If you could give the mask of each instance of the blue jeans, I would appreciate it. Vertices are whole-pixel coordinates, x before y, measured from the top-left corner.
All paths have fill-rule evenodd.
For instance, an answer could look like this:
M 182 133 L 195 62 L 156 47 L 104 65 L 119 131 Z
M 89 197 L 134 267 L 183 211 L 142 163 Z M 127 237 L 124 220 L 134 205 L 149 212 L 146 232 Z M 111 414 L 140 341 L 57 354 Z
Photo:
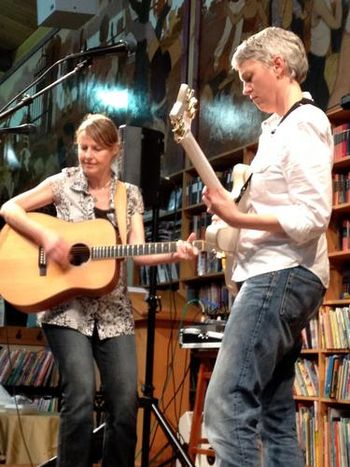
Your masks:
M 244 282 L 233 305 L 206 395 L 204 414 L 205 427 L 209 441 L 216 452 L 218 466 L 223 467 L 252 467 L 265 466 L 301 467 L 305 465 L 302 453 L 297 440 L 295 418 L 295 403 L 292 396 L 292 389 L 294 378 L 294 364 L 300 352 L 301 346 L 300 333 L 310 319 L 316 314 L 324 295 L 325 289 L 317 277 L 312 273 L 301 267 L 297 267 L 251 277 Z
M 60 371 L 62 395 L 62 405 L 60 415 L 60 424 L 57 467 L 91 467 L 92 434 L 94 427 L 94 404 L 96 383 L 94 359 L 100 372 L 106 410 L 106 423 L 104 435 L 102 467 L 134 467 L 136 440 L 136 423 L 138 402 L 137 389 L 137 370 L 135 336 L 129 335 L 99 340 L 96 331 L 92 337 L 88 337 L 73 329 L 50 325 L 43 325 L 46 337 Z

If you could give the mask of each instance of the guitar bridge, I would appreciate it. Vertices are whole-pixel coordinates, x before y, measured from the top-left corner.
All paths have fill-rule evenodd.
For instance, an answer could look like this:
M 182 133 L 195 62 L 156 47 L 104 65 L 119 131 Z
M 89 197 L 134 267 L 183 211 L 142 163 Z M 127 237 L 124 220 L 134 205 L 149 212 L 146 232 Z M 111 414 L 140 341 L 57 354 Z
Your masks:
M 39 247 L 38 254 L 38 259 L 39 275 L 42 276 L 46 276 L 47 274 L 47 259 L 46 254 L 43 248 L 41 247 Z

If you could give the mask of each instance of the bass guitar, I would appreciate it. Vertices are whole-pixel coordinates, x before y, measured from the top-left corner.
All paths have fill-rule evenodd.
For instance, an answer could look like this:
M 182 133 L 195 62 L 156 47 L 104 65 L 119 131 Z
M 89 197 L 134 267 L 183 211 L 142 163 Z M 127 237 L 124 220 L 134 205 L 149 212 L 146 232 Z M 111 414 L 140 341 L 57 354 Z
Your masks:
M 183 147 L 186 153 L 203 182 L 209 188 L 217 188 L 222 186 L 213 168 L 194 137 L 191 130 L 191 124 L 196 114 L 198 102 L 194 95 L 194 91 L 185 83 L 180 86 L 177 99 L 169 114 L 175 141 Z M 218 254 L 225 257 L 226 266 L 225 269 L 226 283 L 232 292 L 236 290 L 235 286 L 230 277 L 232 270 L 236 250 L 238 245 L 239 229 L 227 225 L 224 221 L 219 220 L 211 223 L 207 228 L 205 234 L 205 242 L 212 245 L 218 250 Z M 247 211 L 247 206 L 249 187 L 249 182 L 251 175 L 250 167 L 245 164 L 236 164 L 233 168 L 232 176 L 233 180 L 232 197 L 236 202 L 239 209 L 243 212 Z
M 1 270 L 0 287 L 0 296 L 20 310 L 28 313 L 41 311 L 80 295 L 89 296 L 100 296 L 112 291 L 116 285 L 119 275 L 120 260 L 128 257 L 175 252 L 177 248 L 177 242 L 160 242 L 141 244 L 118 244 L 114 227 L 109 221 L 102 219 L 97 219 L 73 223 L 40 213 L 27 213 L 30 217 L 44 226 L 52 228 L 71 245 L 70 256 L 70 263 L 67 269 L 63 269 L 53 261 L 49 261 L 42 247 L 38 246 L 20 234 L 8 225 L 4 226 L 0 233 L 0 266 Z M 192 243 L 201 251 L 206 249 L 205 242 L 199 240 Z M 102 238 L 104 245 L 100 244 Z

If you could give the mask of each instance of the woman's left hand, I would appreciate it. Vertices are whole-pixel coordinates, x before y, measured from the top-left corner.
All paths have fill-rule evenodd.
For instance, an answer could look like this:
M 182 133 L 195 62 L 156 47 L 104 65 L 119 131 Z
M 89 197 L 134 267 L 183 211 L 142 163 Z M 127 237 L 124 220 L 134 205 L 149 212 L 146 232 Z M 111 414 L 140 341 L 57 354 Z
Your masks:
M 173 258 L 177 260 L 189 260 L 193 259 L 197 256 L 199 251 L 197 247 L 193 245 L 194 240 L 196 240 L 196 235 L 195 233 L 191 233 L 187 239 L 186 241 L 180 240 L 177 243 L 177 252 L 173 254 Z

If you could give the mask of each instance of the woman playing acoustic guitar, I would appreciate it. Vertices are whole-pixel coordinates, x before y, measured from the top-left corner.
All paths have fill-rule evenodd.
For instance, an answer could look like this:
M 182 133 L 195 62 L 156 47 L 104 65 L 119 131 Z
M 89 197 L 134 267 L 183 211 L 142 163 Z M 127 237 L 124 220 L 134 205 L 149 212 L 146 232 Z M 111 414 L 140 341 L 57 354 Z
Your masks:
M 134 324 L 130 301 L 128 297 L 123 265 L 114 291 L 100 297 L 78 296 L 58 305 L 40 314 L 40 321 L 58 366 L 61 378 L 62 402 L 57 467 L 91 467 L 91 447 L 94 424 L 93 416 L 95 391 L 95 360 L 100 373 L 106 408 L 106 424 L 104 437 L 102 466 L 107 467 L 134 467 L 136 438 L 137 392 L 137 375 Z M 117 211 L 121 203 L 115 206 L 114 199 L 117 177 L 113 169 L 113 162 L 120 152 L 118 130 L 110 119 L 100 114 L 89 114 L 83 121 L 76 132 L 79 166 L 65 169 L 60 173 L 50 177 L 34 188 L 6 202 L 1 208 L 0 213 L 11 227 L 44 248 L 48 260 L 59 264 L 63 271 L 70 268 L 70 244 L 55 231 L 39 223 L 26 213 L 54 203 L 58 218 L 71 222 L 91 220 L 100 217 L 109 219 L 117 230 Z M 127 241 L 131 244 L 143 244 L 145 240 L 143 221 L 143 203 L 139 188 L 126 182 L 126 223 Z M 179 241 L 174 252 L 133 258 L 138 264 L 151 265 L 193 258 L 198 252 L 190 242 L 195 238 L 192 234 L 186 242 Z

